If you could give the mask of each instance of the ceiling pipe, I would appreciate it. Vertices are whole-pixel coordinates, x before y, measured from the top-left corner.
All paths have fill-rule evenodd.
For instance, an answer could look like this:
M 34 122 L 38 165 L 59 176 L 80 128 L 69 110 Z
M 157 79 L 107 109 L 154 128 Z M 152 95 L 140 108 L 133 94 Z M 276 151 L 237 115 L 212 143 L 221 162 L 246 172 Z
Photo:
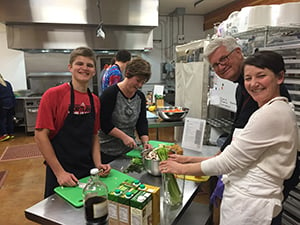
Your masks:
M 205 0 L 199 0 L 194 3 L 194 7 L 197 7 L 198 5 L 199 4 Z

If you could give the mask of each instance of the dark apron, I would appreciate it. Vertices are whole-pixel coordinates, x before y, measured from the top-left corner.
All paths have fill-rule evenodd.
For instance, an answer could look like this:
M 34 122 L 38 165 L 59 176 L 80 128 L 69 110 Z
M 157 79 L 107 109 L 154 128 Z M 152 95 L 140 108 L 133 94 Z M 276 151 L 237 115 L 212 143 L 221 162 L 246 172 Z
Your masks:
M 54 149 L 57 158 L 60 163 L 66 172 L 72 173 L 79 179 L 88 176 L 90 173 L 90 169 L 94 167 L 94 163 L 92 158 L 93 136 L 94 125 L 95 115 L 94 103 L 92 95 L 88 88 L 88 93 L 90 101 L 91 108 L 91 112 L 86 114 L 74 114 L 74 91 L 72 83 L 70 82 L 71 90 L 71 103 L 69 109 L 69 113 L 66 118 L 63 126 L 57 134 L 51 141 L 52 146 Z M 46 177 L 45 198 L 53 194 L 54 194 L 54 188 L 60 185 L 58 183 L 56 177 L 49 166 L 47 166 L 46 171 Z

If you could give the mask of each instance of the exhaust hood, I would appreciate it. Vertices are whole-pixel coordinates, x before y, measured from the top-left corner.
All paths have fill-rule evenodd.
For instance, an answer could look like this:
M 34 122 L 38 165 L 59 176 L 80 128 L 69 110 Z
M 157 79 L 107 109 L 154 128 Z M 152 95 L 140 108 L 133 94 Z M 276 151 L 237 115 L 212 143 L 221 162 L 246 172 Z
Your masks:
M 8 1 L 4 0 L 0 0 L 0 21 L 6 24 L 8 47 L 13 49 L 28 50 L 34 50 L 51 49 L 56 50 L 73 49 L 79 46 L 88 46 L 96 50 L 115 50 L 119 49 L 138 50 L 148 49 L 153 47 L 153 29 L 158 26 L 158 0 L 72 0 L 12 0 Z M 106 38 L 98 38 L 96 34 L 100 21 Z M 99 10 L 101 10 L 101 22 L 99 16 Z M 97 4 L 100 3 L 100 9 Z

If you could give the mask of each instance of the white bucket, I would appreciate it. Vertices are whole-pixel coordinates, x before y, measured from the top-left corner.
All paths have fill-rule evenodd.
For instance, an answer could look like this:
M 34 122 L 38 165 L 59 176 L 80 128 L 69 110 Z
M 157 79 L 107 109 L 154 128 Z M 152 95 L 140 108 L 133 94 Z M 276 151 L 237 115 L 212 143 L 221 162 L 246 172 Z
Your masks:
M 290 2 L 292 3 L 287 3 L 279 5 L 279 9 L 278 13 L 277 24 L 279 26 L 288 26 L 286 27 L 300 26 L 300 2 Z
M 271 17 L 272 11 L 272 7 L 269 5 L 261 5 L 257 6 L 252 7 L 249 12 L 248 25 L 248 30 L 255 29 L 253 28 L 258 28 L 272 25 L 272 15 Z
M 239 20 L 239 11 L 235 11 L 233 12 L 228 16 L 227 21 L 227 33 L 228 35 L 232 35 L 238 33 L 239 31 L 238 32 Z
M 248 30 L 248 22 L 249 14 L 250 10 L 254 7 L 250 6 L 248 7 L 246 7 L 242 8 L 240 12 L 239 13 L 238 18 L 239 22 L 238 27 L 238 32 L 241 33 L 239 32 L 244 32 Z

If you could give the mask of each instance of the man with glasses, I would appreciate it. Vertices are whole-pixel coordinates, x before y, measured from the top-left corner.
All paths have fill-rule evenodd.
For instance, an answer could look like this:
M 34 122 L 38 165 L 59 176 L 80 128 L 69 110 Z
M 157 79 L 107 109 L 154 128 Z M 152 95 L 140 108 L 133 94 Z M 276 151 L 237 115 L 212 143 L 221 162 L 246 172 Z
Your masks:
M 209 62 L 211 66 L 217 75 L 221 78 L 229 80 L 238 84 L 236 91 L 236 99 L 237 109 L 234 121 L 231 132 L 222 146 L 221 145 L 220 151 L 223 151 L 227 145 L 231 144 L 233 132 L 235 128 L 243 128 L 247 124 L 248 120 L 252 113 L 258 109 L 258 105 L 247 92 L 244 86 L 244 81 L 242 72 L 242 68 L 244 57 L 242 51 L 240 47 L 234 38 L 230 37 L 224 38 L 218 38 L 209 43 L 207 47 L 204 52 L 204 56 Z M 298 161 L 295 170 L 291 178 L 285 181 L 284 186 L 283 195 L 285 200 L 288 195 L 289 191 L 296 186 L 299 181 L 299 163 Z M 211 199 L 215 199 L 217 197 L 222 198 L 223 189 L 224 187 L 220 179 Z M 287 97 L 291 101 L 289 94 L 285 86 L 281 85 L 280 89 L 281 95 Z M 281 213 L 275 218 L 273 219 L 272 224 L 273 225 L 281 224 Z

